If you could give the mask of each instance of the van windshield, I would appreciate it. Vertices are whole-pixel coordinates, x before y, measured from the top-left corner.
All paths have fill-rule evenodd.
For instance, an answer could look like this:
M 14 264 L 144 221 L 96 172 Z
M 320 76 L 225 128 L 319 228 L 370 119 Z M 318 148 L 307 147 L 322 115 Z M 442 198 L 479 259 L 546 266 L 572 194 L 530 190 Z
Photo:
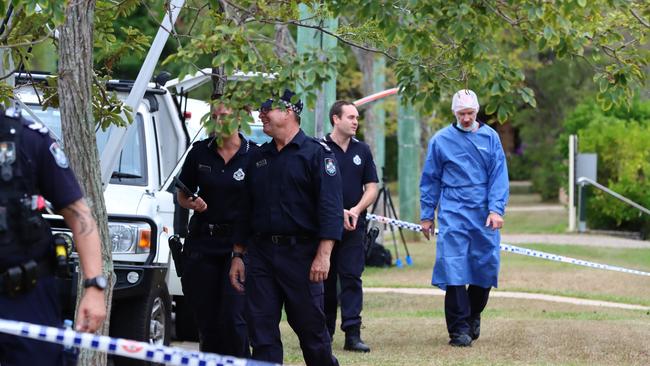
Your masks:
M 113 173 L 110 182 L 112 184 L 137 185 L 145 186 L 147 183 L 144 134 L 144 125 L 142 115 L 138 113 L 134 121 L 135 127 L 125 144 L 120 154 L 117 167 Z M 59 109 L 49 108 L 43 111 L 39 105 L 29 105 L 34 113 L 54 134 L 65 145 L 63 140 L 60 113 Z M 96 132 L 96 138 L 98 150 L 100 156 L 110 136 L 110 130 L 104 131 L 99 127 Z M 24 117 L 31 119 L 31 118 L 23 112 Z

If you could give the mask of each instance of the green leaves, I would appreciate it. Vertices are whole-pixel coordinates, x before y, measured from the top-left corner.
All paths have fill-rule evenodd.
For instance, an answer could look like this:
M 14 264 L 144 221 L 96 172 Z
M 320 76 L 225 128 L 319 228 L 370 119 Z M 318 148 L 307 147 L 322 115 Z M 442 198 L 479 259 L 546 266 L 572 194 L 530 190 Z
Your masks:
M 646 81 L 645 68 L 650 61 L 649 52 L 638 46 L 647 43 L 647 31 L 630 12 L 630 7 L 642 5 L 620 0 L 599 0 L 454 2 L 439 0 L 420 1 L 410 0 L 391 2 L 359 0 L 316 2 L 272 2 L 260 0 L 241 0 L 221 13 L 219 1 L 188 0 L 177 26 L 172 48 L 162 65 L 174 67 L 182 76 L 205 67 L 220 66 L 228 76 L 240 71 L 273 74 L 273 78 L 252 78 L 243 86 L 229 88 L 223 100 L 234 107 L 257 104 L 265 96 L 276 94 L 286 87 L 303 89 L 306 102 L 313 102 L 316 90 L 346 61 L 342 48 L 356 45 L 378 49 L 393 57 L 389 65 L 396 78 L 393 82 L 402 88 L 403 99 L 414 103 L 424 110 L 430 110 L 442 99 L 460 87 L 474 88 L 486 102 L 486 111 L 504 122 L 522 105 L 537 106 L 535 95 L 525 79 L 524 70 L 531 73 L 542 65 L 559 57 L 590 60 L 597 73 L 594 80 L 599 88 L 598 99 L 603 107 L 610 108 L 628 100 L 634 89 Z M 110 74 L 123 59 L 133 55 L 142 60 L 151 40 L 142 29 L 158 25 L 125 23 L 125 17 L 138 10 L 142 3 L 138 0 L 111 1 L 98 0 L 95 23 L 95 62 L 102 73 Z M 26 44 L 48 34 L 47 26 L 54 27 L 62 23 L 64 2 L 51 0 L 15 0 L 16 12 L 14 28 L 4 44 Z M 299 26 L 322 27 L 332 17 L 340 17 L 339 28 L 333 30 L 339 39 L 338 48 L 324 51 L 320 48 L 321 35 L 317 29 L 313 47 L 300 54 L 289 46 L 276 44 L 275 25 L 287 25 L 292 35 Z M 155 14 L 138 19 L 152 23 L 159 22 L 163 9 L 161 3 L 149 7 Z M 27 59 L 27 45 L 12 49 L 14 59 Z M 300 17 L 300 7 L 311 7 L 311 17 Z M 35 11 L 37 2 L 42 7 L 40 12 Z M 288 48 L 279 53 L 280 46 Z

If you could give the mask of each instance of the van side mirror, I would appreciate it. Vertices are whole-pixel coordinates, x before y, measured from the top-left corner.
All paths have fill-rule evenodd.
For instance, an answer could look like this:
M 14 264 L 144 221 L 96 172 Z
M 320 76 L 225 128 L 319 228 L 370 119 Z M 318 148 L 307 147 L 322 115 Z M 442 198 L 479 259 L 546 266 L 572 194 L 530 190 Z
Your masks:
M 170 80 L 172 75 L 168 72 L 166 71 L 162 71 L 155 77 L 154 82 L 156 83 L 157 87 L 163 86 Z

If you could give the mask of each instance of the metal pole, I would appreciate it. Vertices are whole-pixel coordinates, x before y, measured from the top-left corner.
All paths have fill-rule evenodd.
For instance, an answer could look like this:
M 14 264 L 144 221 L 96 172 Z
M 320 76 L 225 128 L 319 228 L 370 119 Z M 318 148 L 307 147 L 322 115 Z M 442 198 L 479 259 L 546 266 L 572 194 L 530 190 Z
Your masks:
M 621 201 L 631 206 L 636 208 L 644 213 L 650 215 L 650 209 L 640 205 L 626 197 L 621 195 L 598 183 L 588 178 L 584 177 L 580 177 L 577 179 L 577 183 L 582 186 L 582 185 L 589 184 L 608 194 Z
M 576 145 L 575 143 L 576 139 L 576 135 L 569 135 L 569 171 L 568 194 L 568 202 L 569 208 L 568 213 L 569 217 L 568 224 L 568 231 L 573 233 L 576 229 L 576 218 L 575 195 L 575 149 Z
M 145 93 L 148 83 L 151 79 L 157 63 L 164 46 L 172 30 L 179 13 L 184 4 L 185 0 L 172 0 L 168 12 L 166 12 L 161 25 L 145 59 L 131 90 L 124 104 L 129 106 L 134 114 L 137 113 L 137 108 Z M 102 185 L 104 189 L 106 189 L 119 158 L 121 151 L 133 124 L 129 124 L 126 128 L 118 127 L 114 125 L 110 125 L 110 136 L 100 157 Z
M 578 232 L 582 233 L 586 232 L 587 227 L 586 224 L 586 192 L 584 184 L 580 184 L 578 190 L 578 205 L 579 213 Z

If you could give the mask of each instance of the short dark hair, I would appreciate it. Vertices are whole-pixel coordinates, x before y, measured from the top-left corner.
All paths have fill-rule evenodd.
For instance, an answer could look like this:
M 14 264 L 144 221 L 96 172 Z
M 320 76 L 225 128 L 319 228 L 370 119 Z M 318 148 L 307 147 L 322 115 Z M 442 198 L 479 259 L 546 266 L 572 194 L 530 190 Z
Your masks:
M 334 125 L 333 118 L 336 114 L 340 119 L 342 116 L 342 110 L 343 106 L 350 105 L 354 106 L 356 108 L 355 104 L 351 102 L 343 100 L 337 100 L 332 106 L 330 109 L 329 116 L 330 122 L 333 127 Z

